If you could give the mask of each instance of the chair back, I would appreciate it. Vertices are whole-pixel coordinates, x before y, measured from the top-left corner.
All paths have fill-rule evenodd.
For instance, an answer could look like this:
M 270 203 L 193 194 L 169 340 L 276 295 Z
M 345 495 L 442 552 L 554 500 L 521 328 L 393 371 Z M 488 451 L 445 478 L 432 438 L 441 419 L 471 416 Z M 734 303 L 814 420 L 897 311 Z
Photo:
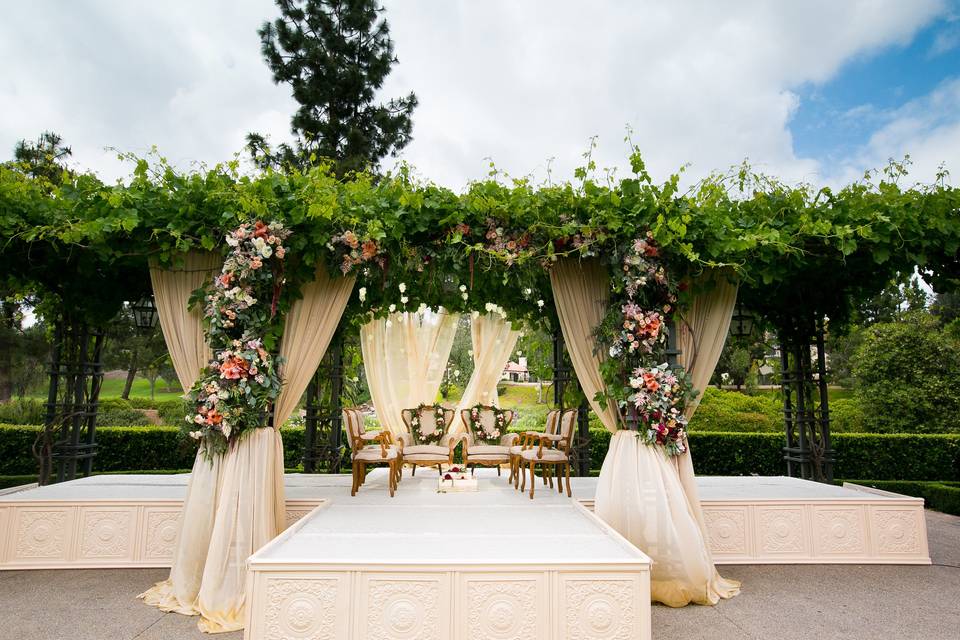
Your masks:
M 553 435 L 557 433 L 557 428 L 559 424 L 559 418 L 561 411 L 557 409 L 553 409 L 548 412 L 546 418 L 545 433 L 549 435 Z
M 343 426 L 347 434 L 349 447 L 354 451 L 363 446 L 360 442 L 360 437 L 364 431 L 363 417 L 359 409 L 355 408 L 344 408 L 342 411 Z
M 513 410 L 501 410 L 504 417 L 504 424 L 500 426 L 496 424 L 497 407 L 486 405 L 478 407 L 479 414 L 477 424 L 472 423 L 471 416 L 473 408 L 461 410 L 461 418 L 471 443 L 499 443 L 501 438 L 507 434 L 507 429 L 516 415 Z
M 449 427 L 453 420 L 455 413 L 454 409 L 444 408 L 438 405 L 425 405 L 419 408 L 410 408 L 402 410 L 401 417 L 415 444 L 439 444 L 448 431 Z M 442 423 L 437 418 L 437 409 L 442 409 L 443 413 Z M 419 428 L 415 424 L 414 416 L 419 417 Z
M 565 409 L 560 415 L 557 434 L 563 437 L 558 443 L 569 452 L 570 450 L 578 413 L 578 409 Z

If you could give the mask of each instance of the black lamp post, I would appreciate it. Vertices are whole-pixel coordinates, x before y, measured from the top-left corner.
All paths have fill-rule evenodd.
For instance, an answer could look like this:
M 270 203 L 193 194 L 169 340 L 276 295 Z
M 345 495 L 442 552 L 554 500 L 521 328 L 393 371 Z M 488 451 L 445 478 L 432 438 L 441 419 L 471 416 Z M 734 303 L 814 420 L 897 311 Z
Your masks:
M 751 335 L 753 330 L 754 318 L 743 310 L 742 306 L 738 303 L 731 319 L 730 330 L 730 335 L 737 338 L 745 338 Z
M 131 304 L 131 309 L 134 316 L 134 321 L 137 329 L 143 333 L 147 333 L 151 331 L 156 327 L 158 320 L 157 310 L 152 296 L 145 296 L 135 303 Z

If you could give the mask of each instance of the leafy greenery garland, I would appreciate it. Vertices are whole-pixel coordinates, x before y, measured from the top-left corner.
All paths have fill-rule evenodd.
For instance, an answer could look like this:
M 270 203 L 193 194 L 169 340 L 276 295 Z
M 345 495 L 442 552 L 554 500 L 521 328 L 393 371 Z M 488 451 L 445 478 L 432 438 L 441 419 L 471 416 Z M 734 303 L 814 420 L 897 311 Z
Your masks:
M 253 429 L 268 426 L 267 413 L 279 394 L 282 384 L 277 368 L 281 362 L 264 347 L 263 337 L 277 316 L 277 304 L 284 281 L 283 266 L 286 250 L 283 243 L 291 234 L 281 223 L 256 221 L 252 224 L 243 223 L 225 237 L 230 250 L 221 271 L 203 297 L 207 339 L 215 356 L 187 395 L 196 406 L 195 414 L 186 416 L 188 434 L 200 442 L 204 452 L 210 456 L 223 453 L 233 443 Z
M 470 408 L 469 417 L 469 422 L 470 430 L 474 438 L 479 441 L 477 444 L 499 444 L 501 436 L 505 434 L 507 426 L 506 412 L 498 407 L 485 405 L 480 403 Z M 490 433 L 482 423 L 481 416 L 483 411 L 491 411 L 494 415 L 494 430 Z
M 411 431 L 416 444 L 439 444 L 444 434 L 446 422 L 446 409 L 441 405 L 428 405 L 421 403 L 418 407 L 411 412 Z M 428 409 L 432 411 L 436 427 L 434 432 L 428 433 L 423 433 L 421 429 L 422 421 L 421 417 L 423 411 Z

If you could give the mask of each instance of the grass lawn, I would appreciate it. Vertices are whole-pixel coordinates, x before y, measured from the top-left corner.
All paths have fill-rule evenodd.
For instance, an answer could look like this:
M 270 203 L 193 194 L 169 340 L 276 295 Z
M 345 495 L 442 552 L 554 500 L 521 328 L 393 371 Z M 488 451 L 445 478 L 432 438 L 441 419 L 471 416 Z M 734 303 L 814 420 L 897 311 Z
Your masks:
M 100 399 L 120 398 L 125 382 L 125 378 L 104 378 L 100 394 Z M 158 399 L 179 397 L 182 393 L 178 382 L 172 384 L 173 391 L 169 391 L 164 380 L 161 378 L 157 380 L 155 397 Z M 151 398 L 149 380 L 138 376 L 133 382 L 130 397 Z M 28 397 L 45 401 L 47 393 L 46 387 L 34 390 Z

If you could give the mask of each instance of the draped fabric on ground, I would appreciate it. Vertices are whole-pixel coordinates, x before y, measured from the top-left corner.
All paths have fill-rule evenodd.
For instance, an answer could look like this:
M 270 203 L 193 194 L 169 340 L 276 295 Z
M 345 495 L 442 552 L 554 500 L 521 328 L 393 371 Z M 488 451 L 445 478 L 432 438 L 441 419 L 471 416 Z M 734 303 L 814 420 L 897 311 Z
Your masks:
M 400 416 L 403 409 L 416 407 L 420 404 L 432 404 L 436 399 L 455 336 L 459 315 L 441 311 L 392 313 L 388 317 L 372 319 L 361 327 L 361 345 L 364 367 L 373 404 L 382 427 L 395 434 L 406 433 L 406 428 Z
M 163 269 L 155 263 L 150 263 L 150 275 L 162 332 L 176 373 L 183 390 L 189 390 L 212 355 L 204 335 L 201 311 L 188 309 L 191 293 L 213 279 L 222 264 L 222 257 L 213 252 L 191 251 L 175 260 L 175 268 Z M 198 452 L 193 466 L 180 522 L 180 529 L 169 578 L 139 596 L 147 603 L 165 610 L 190 615 L 197 614 L 196 601 L 214 523 L 217 493 L 221 471 L 221 459 L 206 460 L 202 452 Z
M 710 269 L 691 282 L 692 301 L 688 308 L 682 309 L 679 325 L 678 346 L 680 353 L 678 360 L 691 376 L 693 385 L 701 394 L 686 408 L 685 415 L 692 420 L 719 359 L 728 334 L 731 319 L 736 302 L 738 283 L 729 272 Z M 694 511 L 694 516 L 703 535 L 707 536 L 706 525 L 700 503 L 689 444 L 685 453 L 670 459 L 676 467 L 683 488 Z M 711 590 L 723 597 L 730 597 L 739 591 L 740 582 L 722 578 L 715 570 L 711 579 Z
M 241 438 L 223 457 L 221 482 L 218 494 L 215 524 L 198 598 L 198 609 L 201 615 L 200 630 L 212 633 L 243 629 L 245 608 L 246 558 L 281 532 L 285 523 L 284 462 L 281 434 L 277 428 L 260 428 Z M 284 387 L 276 403 L 274 424 L 280 426 L 290 416 L 321 360 L 338 326 L 354 284 L 354 278 L 331 278 L 321 266 L 313 280 L 301 288 L 302 299 L 295 301 L 286 317 L 281 353 L 285 361 L 281 370 Z
M 460 401 L 451 431 L 457 433 L 464 431 L 465 427 L 460 417 L 460 410 L 480 404 L 498 406 L 497 384 L 518 340 L 520 332 L 513 329 L 510 322 L 497 312 L 492 312 L 482 315 L 475 312 L 471 318 L 471 332 L 474 367 L 471 377 L 465 388 Z
M 726 583 L 716 574 L 697 515 L 699 504 L 695 508 L 686 492 L 676 468 L 661 449 L 643 444 L 634 432 L 618 429 L 619 415 L 612 404 L 602 405 L 592 400 L 593 395 L 604 387 L 599 369 L 604 354 L 595 353 L 593 331 L 605 313 L 609 288 L 608 273 L 598 261 L 566 258 L 557 262 L 551 271 L 551 282 L 564 339 L 579 380 L 595 411 L 606 428 L 614 433 L 600 473 L 595 501 L 595 512 L 603 519 L 652 558 L 651 599 L 672 606 L 684 606 L 690 603 L 714 604 L 721 598 L 736 595 L 738 585 Z

